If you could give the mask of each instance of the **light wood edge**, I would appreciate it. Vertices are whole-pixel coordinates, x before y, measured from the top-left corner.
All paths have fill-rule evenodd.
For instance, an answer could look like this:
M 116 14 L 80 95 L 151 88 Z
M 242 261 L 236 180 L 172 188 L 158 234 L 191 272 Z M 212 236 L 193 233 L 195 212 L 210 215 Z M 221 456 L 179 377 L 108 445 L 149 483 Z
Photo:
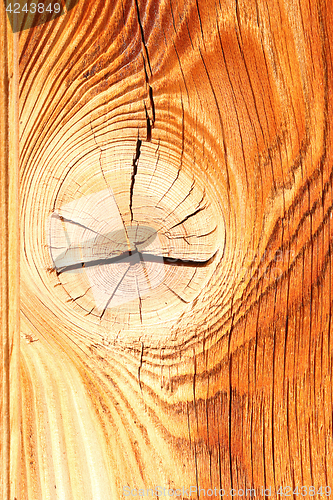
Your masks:
M 19 315 L 19 117 L 19 104 L 18 43 L 19 33 L 13 33 L 5 9 L 4 2 L 0 2 L 0 38 L 1 42 L 0 85 L 0 187 L 1 191 L 0 216 L 0 234 L 1 298 L 0 302 L 1 332 L 1 404 L 0 417 L 1 447 L 0 454 L 1 458 L 0 497 L 4 500 L 19 500 L 20 422 L 21 405 L 19 375 L 19 342 L 20 338 Z

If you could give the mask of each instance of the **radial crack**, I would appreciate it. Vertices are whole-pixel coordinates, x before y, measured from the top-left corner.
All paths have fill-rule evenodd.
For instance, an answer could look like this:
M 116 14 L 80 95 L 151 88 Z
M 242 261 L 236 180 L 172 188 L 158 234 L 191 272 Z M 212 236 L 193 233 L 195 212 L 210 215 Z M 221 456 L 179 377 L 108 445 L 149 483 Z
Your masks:
M 131 266 L 136 265 L 140 260 L 143 265 L 146 262 L 164 263 L 166 265 L 190 267 L 205 267 L 212 263 L 216 256 L 218 251 L 215 252 L 209 259 L 203 260 L 196 260 L 166 257 L 152 254 L 143 253 L 136 250 L 132 251 L 124 252 L 118 256 L 114 257 L 98 259 L 85 262 L 80 262 L 66 266 L 57 269 L 56 267 L 51 270 L 56 270 L 58 275 L 67 272 L 75 270 L 103 265 L 114 264 L 121 262 L 122 263 L 127 263 Z
M 132 207 L 133 201 L 133 194 L 135 181 L 135 177 L 137 173 L 138 166 L 138 162 L 141 152 L 141 147 L 142 141 L 138 138 L 136 145 L 136 153 L 132 163 L 133 167 L 132 178 L 131 176 L 130 197 L 130 207 L 129 205 L 131 216 L 131 221 L 132 223 L 134 218 L 133 215 L 133 211 Z
M 200 208 L 199 208 L 191 214 L 187 216 L 181 221 L 170 228 L 169 231 L 180 225 L 181 225 L 185 222 L 190 218 L 193 217 L 201 211 L 205 209 L 206 208 L 205 206 Z
M 102 156 L 102 149 L 98 144 L 96 139 L 96 135 L 93 129 L 92 125 L 92 121 L 90 121 L 90 125 L 91 131 L 93 135 L 96 146 L 100 148 L 100 152 L 99 161 L 101 173 L 105 183 L 110 193 L 116 204 L 120 218 L 121 218 L 124 229 L 126 234 L 127 243 L 129 246 L 129 240 L 125 223 L 124 222 L 121 212 L 120 212 L 118 204 L 114 196 L 113 196 L 111 188 L 108 183 L 103 170 L 101 158 Z
M 140 13 L 139 9 L 138 0 L 135 0 L 136 7 L 137 13 L 138 22 L 140 30 L 141 37 L 142 43 L 147 61 L 149 68 L 150 71 L 150 75 L 152 75 L 152 71 L 149 58 L 148 51 L 145 41 L 144 34 L 144 32 L 140 17 Z
M 143 362 L 144 346 L 143 342 L 141 342 L 141 346 L 140 359 L 138 370 L 138 378 L 139 386 L 142 393 L 141 376 L 141 370 Z
M 151 141 L 152 133 L 152 122 L 149 116 L 146 105 L 144 102 L 144 106 L 146 118 L 147 135 L 147 139 L 145 139 L 149 142 Z
M 153 97 L 153 90 L 151 86 L 149 84 L 149 97 L 150 103 L 152 110 L 152 116 L 153 116 L 152 121 L 152 125 L 154 128 L 155 118 L 155 105 Z
M 181 296 L 169 287 L 169 286 L 165 284 L 166 288 L 182 301 L 182 302 L 187 304 L 190 302 L 188 301 L 187 301 L 181 297 Z
M 218 252 L 218 249 L 210 258 L 203 261 L 190 260 L 182 259 L 167 257 L 163 257 L 163 263 L 167 265 L 181 266 L 188 267 L 205 267 L 211 264 L 214 260 Z
M 104 315 L 106 310 L 115 294 L 125 277 L 130 268 L 130 265 L 127 270 L 125 272 L 121 279 L 118 283 L 109 299 L 108 300 L 100 317 L 100 319 L 102 319 Z
M 113 241 L 111 239 L 99 232 L 95 231 L 92 229 L 80 223 L 73 220 L 67 218 L 63 216 L 56 213 L 53 213 L 52 216 L 64 222 L 70 223 L 78 226 L 84 229 L 86 229 L 92 232 L 97 235 L 102 236 L 111 241 Z M 57 247 L 53 247 L 51 248 L 55 248 Z

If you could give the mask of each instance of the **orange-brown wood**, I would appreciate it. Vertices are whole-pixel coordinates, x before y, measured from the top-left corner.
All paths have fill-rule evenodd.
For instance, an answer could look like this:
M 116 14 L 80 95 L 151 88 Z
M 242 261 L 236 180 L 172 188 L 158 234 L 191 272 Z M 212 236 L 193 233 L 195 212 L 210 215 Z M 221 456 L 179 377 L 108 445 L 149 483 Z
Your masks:
M 63 16 L 20 33 L 20 122 L 21 324 L 22 424 L 21 499 L 102 500 L 122 498 L 129 489 L 165 488 L 182 489 L 181 498 L 200 498 L 193 488 L 235 490 L 254 490 L 257 496 L 263 496 L 262 488 L 271 491 L 271 498 L 281 498 L 281 487 L 301 490 L 305 498 L 326 498 L 325 487 L 333 487 L 331 310 L 332 306 L 332 29 L 332 4 L 327 0 L 128 0 L 102 1 L 82 0 Z M 137 265 L 104 261 L 127 253 L 137 255 Z M 142 228 L 156 239 L 141 251 L 137 230 Z M 4 278 L 2 291 L 8 290 L 8 278 Z

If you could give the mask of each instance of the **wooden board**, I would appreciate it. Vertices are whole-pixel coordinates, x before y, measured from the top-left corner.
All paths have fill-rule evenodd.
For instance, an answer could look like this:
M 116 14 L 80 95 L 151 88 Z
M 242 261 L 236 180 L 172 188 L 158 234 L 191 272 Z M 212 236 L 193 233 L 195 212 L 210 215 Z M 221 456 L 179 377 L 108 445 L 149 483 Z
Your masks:
M 82 0 L 60 17 L 19 33 L 19 88 L 21 271 L 21 382 L 22 390 L 21 499 L 110 500 L 157 488 L 179 490 L 179 497 L 195 499 L 223 489 L 228 496 L 252 495 L 278 498 L 292 490 L 294 497 L 325 498 L 333 483 L 331 314 L 332 310 L 332 58 L 332 4 L 327 0 L 180 0 L 118 0 L 112 1 Z M 2 270 L 8 267 L 9 249 L 4 252 Z M 7 277 L 2 283 L 3 294 L 9 286 Z M 16 220 L 14 206 L 6 213 Z

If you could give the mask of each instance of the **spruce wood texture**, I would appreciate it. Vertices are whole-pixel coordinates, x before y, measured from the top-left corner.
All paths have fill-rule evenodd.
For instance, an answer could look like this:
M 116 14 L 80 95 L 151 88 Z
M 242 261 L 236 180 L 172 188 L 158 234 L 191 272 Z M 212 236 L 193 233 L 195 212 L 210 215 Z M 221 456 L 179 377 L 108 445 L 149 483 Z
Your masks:
M 333 486 L 332 371 L 331 317 L 332 303 L 332 45 L 333 5 L 327 0 L 82 0 L 66 15 L 20 34 L 21 299 L 22 435 L 21 499 L 34 500 L 105 500 L 121 498 L 124 484 L 136 488 L 196 486 L 228 489 L 272 487 L 272 498 L 277 498 L 278 486 Z M 138 251 L 142 227 L 157 235 L 150 246 Z M 136 264 L 101 261 L 126 254 L 137 257 Z

